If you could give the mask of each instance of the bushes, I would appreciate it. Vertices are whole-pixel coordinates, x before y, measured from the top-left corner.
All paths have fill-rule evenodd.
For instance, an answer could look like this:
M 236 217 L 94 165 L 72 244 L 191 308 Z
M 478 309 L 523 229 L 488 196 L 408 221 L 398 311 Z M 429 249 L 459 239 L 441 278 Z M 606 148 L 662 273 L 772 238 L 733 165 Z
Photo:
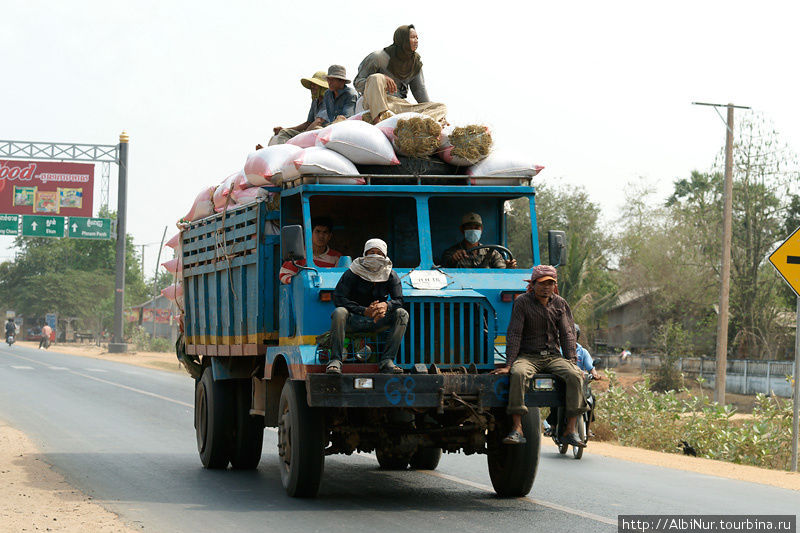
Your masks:
M 168 339 L 160 338 L 153 338 L 147 330 L 141 326 L 138 326 L 134 328 L 130 337 L 130 343 L 134 345 L 137 350 L 141 351 L 164 352 L 171 352 L 174 348 Z
M 678 391 L 672 390 L 662 393 L 652 391 L 649 378 L 626 391 L 620 386 L 613 371 L 607 371 L 611 383 L 607 392 L 598 394 L 596 435 L 618 440 L 623 445 L 639 447 L 658 451 L 677 453 L 680 440 L 685 440 L 696 449 L 698 456 L 741 464 L 788 470 L 790 461 L 791 419 L 791 401 L 758 394 L 752 418 L 733 420 L 734 409 L 729 406 L 721 406 L 705 397 L 695 397 L 685 388 Z

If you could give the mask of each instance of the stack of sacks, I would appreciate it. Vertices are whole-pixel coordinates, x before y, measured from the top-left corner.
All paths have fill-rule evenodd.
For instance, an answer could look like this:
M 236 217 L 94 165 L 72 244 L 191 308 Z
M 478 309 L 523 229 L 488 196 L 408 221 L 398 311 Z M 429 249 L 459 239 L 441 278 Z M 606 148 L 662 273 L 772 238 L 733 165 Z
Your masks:
M 214 208 L 213 197 L 216 187 L 205 187 L 197 196 L 189 212 L 179 220 L 178 225 L 180 226 L 184 223 L 195 221 L 208 216 L 214 213 Z
M 291 144 L 281 144 L 262 148 L 248 155 L 244 168 L 244 172 L 248 181 L 251 185 L 259 187 L 267 185 L 279 185 L 281 181 L 281 170 L 287 161 L 297 156 L 302 149 L 298 146 Z
M 390 141 L 398 154 L 413 157 L 427 157 L 436 152 L 440 146 L 442 129 L 441 125 L 432 118 L 422 114 L 413 112 L 407 112 L 391 116 L 375 125 Z
M 537 175 L 544 167 L 535 163 L 528 158 L 509 153 L 502 151 L 495 151 L 479 163 L 467 169 L 467 175 L 479 177 L 493 177 L 491 176 L 504 177 L 529 178 Z M 485 180 L 487 183 L 483 183 L 483 180 L 472 180 L 472 184 L 490 184 L 493 180 Z
M 493 143 L 491 133 L 488 127 L 483 125 L 470 125 L 463 127 L 456 127 L 448 126 L 443 130 L 439 153 L 440 157 L 447 163 L 457 166 L 471 166 L 476 164 L 487 157 L 491 151 Z
M 240 173 L 234 173 L 226 178 L 223 182 L 218 185 L 213 195 L 213 199 L 214 207 L 216 212 L 222 212 L 227 207 L 233 206 L 237 203 L 231 193 L 236 185 L 236 179 L 239 177 Z
M 182 279 L 182 272 L 183 268 L 182 261 L 182 257 L 177 256 L 171 260 L 165 262 L 160 264 L 168 271 L 177 277 Z
M 317 137 L 316 145 L 330 149 L 342 155 L 355 164 L 374 165 L 395 165 L 400 164 L 391 143 L 378 128 L 366 122 L 359 120 L 345 120 L 325 128 Z
M 285 144 L 289 144 L 303 148 L 308 148 L 316 146 L 316 141 L 319 135 L 327 130 L 327 128 L 317 129 L 303 132 L 288 140 Z
M 303 150 L 299 155 L 285 164 L 282 170 L 283 180 L 289 180 L 304 175 L 351 176 L 360 174 L 354 164 L 344 156 L 330 149 L 319 147 L 312 147 Z M 320 178 L 318 183 L 331 183 L 364 184 L 365 180 L 361 178 L 354 178 L 344 181 L 340 178 L 331 179 Z

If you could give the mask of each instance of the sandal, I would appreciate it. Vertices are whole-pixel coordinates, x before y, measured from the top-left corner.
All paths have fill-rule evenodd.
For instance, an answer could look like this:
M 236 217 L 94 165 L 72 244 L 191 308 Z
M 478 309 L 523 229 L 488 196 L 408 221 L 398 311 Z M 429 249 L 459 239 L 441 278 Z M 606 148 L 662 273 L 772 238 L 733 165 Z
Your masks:
M 519 444 L 523 444 L 527 442 L 526 438 L 520 432 L 516 431 L 512 431 L 502 440 L 503 444 L 509 444 L 514 445 Z

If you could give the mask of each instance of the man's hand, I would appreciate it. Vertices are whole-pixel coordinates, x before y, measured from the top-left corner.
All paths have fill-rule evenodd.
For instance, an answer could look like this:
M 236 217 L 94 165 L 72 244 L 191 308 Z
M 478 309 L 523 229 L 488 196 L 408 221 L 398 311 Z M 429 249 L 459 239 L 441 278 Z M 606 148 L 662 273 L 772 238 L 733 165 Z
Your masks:
M 514 259 L 510 259 L 512 260 L 507 260 L 505 261 L 507 270 L 508 269 L 515 269 L 517 266 L 517 261 Z
M 577 356 L 573 356 L 568 358 L 569 361 L 574 364 L 577 365 Z
M 467 251 L 463 249 L 458 249 L 451 256 L 453 261 L 459 261 L 463 259 L 466 259 L 468 255 Z
M 279 126 L 273 128 L 274 135 L 277 135 L 283 128 Z
M 370 304 L 369 309 L 372 311 L 370 317 L 376 322 L 385 317 L 386 313 L 388 309 L 388 303 L 375 301 Z
M 323 118 L 317 117 L 306 129 L 306 131 L 321 128 L 324 122 Z
M 387 94 L 392 94 L 397 92 L 397 86 L 395 82 L 391 77 L 384 75 L 384 77 L 386 81 L 386 90 Z
M 492 374 L 501 375 L 508 374 L 510 371 L 510 367 L 508 365 L 495 369 L 490 372 Z
M 594 368 L 591 370 L 591 374 L 594 380 L 598 381 L 603 380 L 603 378 Z

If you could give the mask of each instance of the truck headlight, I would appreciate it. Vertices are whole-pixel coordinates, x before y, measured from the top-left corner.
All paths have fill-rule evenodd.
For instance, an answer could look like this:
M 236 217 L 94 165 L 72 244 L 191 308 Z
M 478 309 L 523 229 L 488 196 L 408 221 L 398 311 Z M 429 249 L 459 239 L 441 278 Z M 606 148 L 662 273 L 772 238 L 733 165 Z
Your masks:
M 534 390 L 554 390 L 554 380 L 551 378 L 535 378 L 534 383 Z
M 358 377 L 354 379 L 354 388 L 359 390 L 370 389 L 374 389 L 374 385 L 373 378 L 366 378 Z

